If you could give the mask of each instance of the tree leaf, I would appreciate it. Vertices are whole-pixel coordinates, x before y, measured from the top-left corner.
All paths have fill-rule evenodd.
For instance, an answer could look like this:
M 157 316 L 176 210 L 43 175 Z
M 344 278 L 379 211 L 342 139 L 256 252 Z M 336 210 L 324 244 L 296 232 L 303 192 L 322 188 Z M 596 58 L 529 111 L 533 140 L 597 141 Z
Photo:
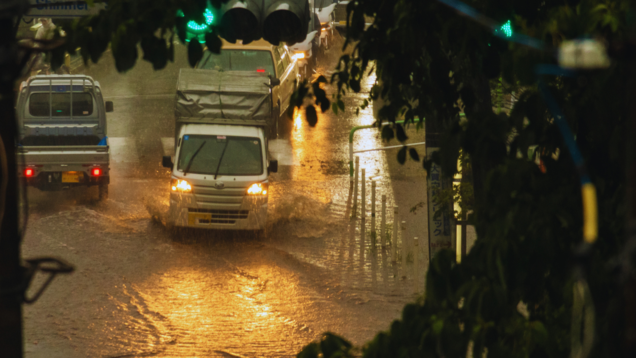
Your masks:
M 143 59 L 153 64 L 153 69 L 158 70 L 164 68 L 166 65 L 168 60 L 168 56 L 166 44 L 164 39 L 157 38 L 153 36 L 147 36 L 142 38 L 141 42 L 141 46 L 143 53 Z
M 420 159 L 419 156 L 418 152 L 413 148 L 409 148 L 409 154 L 411 158 L 415 161 L 419 162 Z
M 389 141 L 395 137 L 394 131 L 391 127 L 387 125 L 382 127 L 381 135 L 382 139 L 388 142 Z
M 58 46 L 58 47 L 54 49 L 49 53 L 51 60 L 51 68 L 54 70 L 58 69 L 62 64 L 64 64 L 65 55 L 66 53 L 62 46 Z
M 195 39 L 193 39 L 189 42 L 188 47 L 188 60 L 191 67 L 195 67 L 195 65 L 199 62 L 203 55 L 203 49 L 200 43 Z
M 398 123 L 397 122 L 395 126 L 396 130 L 396 133 L 398 141 L 403 142 L 407 140 L 408 138 L 402 125 Z
M 324 113 L 329 110 L 331 103 L 329 99 L 325 97 L 319 101 L 317 99 L 317 102 L 320 106 L 322 112 Z
M 306 119 L 309 125 L 312 127 L 316 126 L 318 120 L 316 108 L 312 105 L 308 105 L 305 109 L 306 115 Z
M 400 164 L 404 164 L 406 160 L 407 147 L 405 146 L 404 146 L 398 151 L 397 155 L 397 159 Z
M 133 29 L 129 32 L 126 25 L 122 24 L 118 28 L 113 38 L 112 49 L 116 67 L 119 72 L 124 72 L 132 68 L 135 64 L 138 56 L 137 49 L 137 37 Z
M 182 44 L 186 44 L 187 42 L 187 20 L 183 17 L 179 16 L 175 16 L 175 29 L 176 27 L 178 37 Z
M 361 88 L 360 81 L 356 79 L 352 79 L 349 81 L 349 85 L 352 90 L 357 93 L 361 91 Z
M 344 112 L 345 109 L 345 105 L 343 101 L 342 100 L 338 100 L 337 105 L 340 110 Z
M 325 332 L 320 342 L 320 349 L 322 353 L 324 358 L 339 357 L 337 356 L 343 357 L 342 353 L 344 353 L 351 347 L 351 343 L 340 337 L 330 332 Z
M 174 34 L 170 35 L 169 44 L 167 52 L 167 57 L 170 62 L 174 62 Z
M 211 52 L 216 54 L 220 54 L 222 45 L 222 41 L 221 40 L 217 34 L 212 32 L 209 32 L 205 34 L 205 41 L 207 49 Z
M 313 342 L 303 348 L 301 352 L 295 357 L 300 358 L 318 358 L 320 353 L 320 348 L 318 344 L 319 343 Z
M 543 345 L 548 339 L 548 333 L 545 327 L 541 321 L 532 321 L 530 324 L 532 331 L 534 340 L 538 343 Z

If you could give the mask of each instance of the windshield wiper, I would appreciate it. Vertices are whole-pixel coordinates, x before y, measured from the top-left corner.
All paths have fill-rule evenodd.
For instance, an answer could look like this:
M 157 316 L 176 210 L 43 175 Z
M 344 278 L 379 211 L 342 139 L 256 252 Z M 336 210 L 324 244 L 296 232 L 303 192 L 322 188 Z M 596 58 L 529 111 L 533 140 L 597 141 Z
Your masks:
M 226 139 L 226 142 L 220 157 L 219 162 L 216 169 L 214 179 L 216 180 L 220 167 L 222 160 L 230 139 L 228 139 L 230 138 Z
M 194 159 L 202 148 L 206 143 L 208 141 L 204 141 L 199 147 L 193 154 L 184 170 L 184 176 L 186 176 L 192 164 Z

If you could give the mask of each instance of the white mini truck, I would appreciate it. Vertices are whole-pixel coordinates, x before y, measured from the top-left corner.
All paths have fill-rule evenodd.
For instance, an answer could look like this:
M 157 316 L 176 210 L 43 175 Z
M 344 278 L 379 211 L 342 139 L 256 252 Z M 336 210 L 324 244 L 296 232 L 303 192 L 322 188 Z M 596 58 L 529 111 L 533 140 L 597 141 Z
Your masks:
M 271 90 L 279 81 L 256 72 L 220 71 L 196 69 L 181 69 L 178 82 L 175 115 L 175 150 L 174 163 L 170 156 L 163 156 L 163 166 L 171 169 L 169 224 L 173 226 L 212 229 L 264 231 L 267 220 L 268 194 L 268 178 L 270 173 L 277 171 L 278 161 L 268 159 L 268 135 L 278 117 L 273 111 Z

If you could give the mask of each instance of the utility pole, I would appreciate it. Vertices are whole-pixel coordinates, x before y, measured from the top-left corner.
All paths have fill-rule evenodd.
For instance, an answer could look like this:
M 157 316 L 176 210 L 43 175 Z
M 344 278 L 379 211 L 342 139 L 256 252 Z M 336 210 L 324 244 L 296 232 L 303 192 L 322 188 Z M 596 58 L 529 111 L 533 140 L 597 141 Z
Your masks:
M 626 196 L 627 200 L 626 225 L 626 232 L 627 238 L 622 261 L 622 278 L 625 327 L 623 352 L 622 357 L 636 357 L 636 259 L 634 255 L 636 255 L 636 144 L 634 140 L 636 133 L 636 89 L 636 53 L 636 24 L 632 23 L 628 30 L 627 43 L 624 53 L 628 66 L 628 82 L 625 101 L 628 107 L 626 139 Z
M 22 270 L 20 264 L 20 241 L 21 234 L 19 226 L 19 191 L 15 150 L 17 127 L 14 107 L 15 101 L 14 84 L 22 70 L 19 60 L 16 33 L 17 27 L 15 23 L 28 8 L 29 4 L 27 0 L 3 0 L 0 6 L 0 51 L 0 106 L 0 263 L 0 351 L 3 357 L 11 358 L 23 356 L 22 318 L 22 292 L 18 289 L 22 282 Z

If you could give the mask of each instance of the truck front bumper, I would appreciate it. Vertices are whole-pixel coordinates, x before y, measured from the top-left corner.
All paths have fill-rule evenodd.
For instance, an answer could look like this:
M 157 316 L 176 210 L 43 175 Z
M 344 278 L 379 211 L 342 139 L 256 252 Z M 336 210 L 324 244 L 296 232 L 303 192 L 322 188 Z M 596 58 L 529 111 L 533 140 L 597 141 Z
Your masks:
M 193 194 L 179 194 L 171 193 L 170 198 L 169 222 L 175 226 L 208 229 L 233 230 L 260 230 L 265 228 L 267 221 L 267 214 L 268 206 L 266 197 L 244 197 L 241 205 L 229 207 L 221 204 L 218 207 L 206 205 L 205 209 L 196 204 Z

